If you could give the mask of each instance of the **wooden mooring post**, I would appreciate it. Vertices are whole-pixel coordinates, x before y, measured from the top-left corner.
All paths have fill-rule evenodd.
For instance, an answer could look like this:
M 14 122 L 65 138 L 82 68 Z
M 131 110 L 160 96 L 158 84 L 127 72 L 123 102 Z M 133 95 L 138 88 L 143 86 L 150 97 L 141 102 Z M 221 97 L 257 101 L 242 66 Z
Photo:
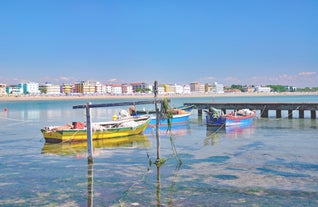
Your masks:
M 87 138 L 87 142 L 88 158 L 88 163 L 93 163 L 93 151 L 92 134 L 92 128 L 91 121 L 92 123 L 91 112 L 91 106 L 90 108 L 91 103 L 89 101 L 86 105 L 86 118 Z
M 157 163 L 160 159 L 160 145 L 159 128 L 159 111 L 157 98 L 158 90 L 158 84 L 156 80 L 154 83 L 154 99 L 155 103 L 156 119 L 156 133 L 157 149 Z
M 185 106 L 194 105 L 197 110 L 198 108 L 198 116 L 202 116 L 202 112 L 205 108 L 207 110 L 211 107 L 222 109 L 223 112 L 226 112 L 226 110 L 237 110 L 246 108 L 252 110 L 259 110 L 260 112 L 260 116 L 263 118 L 268 118 L 269 116 L 269 110 L 276 111 L 276 117 L 281 119 L 282 115 L 282 111 L 288 111 L 288 118 L 293 118 L 293 112 L 298 110 L 299 116 L 297 117 L 301 118 L 301 119 L 305 117 L 305 111 L 310 111 L 310 115 L 311 119 L 316 119 L 317 117 L 318 103 L 285 103 L 287 102 L 279 103 L 280 102 L 275 103 L 271 102 L 265 103 L 213 103 L 204 103 L 200 102 L 202 103 L 184 103 Z

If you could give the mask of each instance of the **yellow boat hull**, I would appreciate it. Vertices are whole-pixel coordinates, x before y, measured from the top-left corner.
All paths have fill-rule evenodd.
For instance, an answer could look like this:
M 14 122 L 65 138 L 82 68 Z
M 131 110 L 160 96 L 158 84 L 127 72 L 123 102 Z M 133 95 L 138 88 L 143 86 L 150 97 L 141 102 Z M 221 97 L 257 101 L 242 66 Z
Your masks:
M 83 141 L 87 140 L 87 132 L 86 128 L 84 129 L 70 129 L 56 130 L 52 131 L 52 130 L 41 129 L 43 136 L 48 143 L 70 142 Z M 113 128 L 101 130 L 93 130 L 92 133 L 92 139 L 94 140 L 103 139 L 107 139 L 121 137 L 130 136 L 140 134 L 146 129 L 149 123 L 150 119 L 149 120 L 140 125 L 136 127 L 129 127 Z

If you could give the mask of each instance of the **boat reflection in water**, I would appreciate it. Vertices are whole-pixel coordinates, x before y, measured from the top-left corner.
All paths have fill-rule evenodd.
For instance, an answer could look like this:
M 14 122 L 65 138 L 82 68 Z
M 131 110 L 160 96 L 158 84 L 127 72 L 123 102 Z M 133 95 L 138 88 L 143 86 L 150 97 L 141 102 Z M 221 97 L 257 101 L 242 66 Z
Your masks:
M 130 136 L 122 137 L 105 139 L 93 140 L 94 154 L 97 153 L 96 149 L 109 148 L 146 148 L 150 147 L 150 142 L 147 137 L 147 136 L 143 134 L 142 134 Z M 79 142 L 51 143 L 45 143 L 42 149 L 42 154 L 53 154 L 65 156 L 85 156 L 87 152 L 87 143 L 88 142 L 84 141 L 83 142 Z
M 214 145 L 218 144 L 220 138 L 224 137 L 229 138 L 238 138 L 244 135 L 251 134 L 253 134 L 255 130 L 254 123 L 248 123 L 250 124 L 245 124 L 232 126 L 224 127 L 219 127 L 207 126 L 206 134 L 206 138 L 204 141 L 204 145 Z
M 189 134 L 190 130 L 190 127 L 189 122 L 184 122 L 186 123 L 178 124 L 172 124 L 170 132 L 167 125 L 160 125 L 159 128 L 159 135 L 181 136 L 185 136 L 185 135 Z M 156 127 L 150 126 L 148 126 L 143 133 L 146 134 L 150 134 L 155 135 L 156 131 Z

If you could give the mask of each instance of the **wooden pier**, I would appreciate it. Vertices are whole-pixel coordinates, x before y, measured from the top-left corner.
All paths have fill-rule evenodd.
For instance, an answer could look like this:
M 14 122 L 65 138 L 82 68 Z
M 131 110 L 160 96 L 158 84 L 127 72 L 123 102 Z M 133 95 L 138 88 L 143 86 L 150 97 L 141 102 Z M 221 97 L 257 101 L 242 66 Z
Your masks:
M 227 109 L 228 110 L 237 110 L 242 109 L 259 110 L 260 112 L 261 117 L 266 118 L 268 118 L 269 112 L 270 110 L 275 111 L 276 111 L 276 117 L 281 119 L 282 115 L 282 111 L 288 111 L 288 118 L 293 118 L 293 111 L 298 111 L 299 115 L 299 118 L 304 118 L 304 112 L 306 111 L 310 111 L 310 115 L 311 119 L 316 119 L 317 117 L 318 103 L 284 103 L 286 102 L 280 103 L 267 102 L 265 103 L 184 103 L 185 106 L 194 105 L 197 110 L 198 108 L 198 115 L 202 117 L 202 111 L 203 109 L 207 109 L 207 110 L 211 107 L 218 108 L 216 109 L 221 109 L 225 114 Z

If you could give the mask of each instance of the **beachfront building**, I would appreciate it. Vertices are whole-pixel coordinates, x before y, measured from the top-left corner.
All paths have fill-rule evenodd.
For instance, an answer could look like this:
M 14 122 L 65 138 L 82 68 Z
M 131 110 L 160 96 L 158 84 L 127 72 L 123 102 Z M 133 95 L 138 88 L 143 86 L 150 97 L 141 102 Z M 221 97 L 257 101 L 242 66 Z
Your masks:
M 7 94 L 6 91 L 6 84 L 0 84 L 0 95 L 6 95 Z
M 218 94 L 224 93 L 224 85 L 222 84 L 220 84 L 216 82 L 214 82 L 211 86 L 211 92 L 214 93 L 220 93 Z
M 158 94 L 165 94 L 165 89 L 163 85 L 161 84 L 162 85 L 158 85 Z
M 207 93 L 211 93 L 212 89 L 212 85 L 207 83 L 205 85 L 205 92 Z
M 68 94 L 69 94 L 73 93 L 74 87 L 73 85 L 69 84 L 62 84 L 60 87 L 60 89 L 61 93 Z
M 190 94 L 191 92 L 191 90 L 190 85 L 183 85 L 183 94 Z
M 247 93 L 251 93 L 255 92 L 255 88 L 252 86 L 243 86 L 242 91 Z
M 125 94 L 133 94 L 133 89 L 132 85 L 128 84 L 122 84 L 122 93 Z
M 167 94 L 171 94 L 175 93 L 174 86 L 169 84 L 165 84 L 161 85 L 164 87 L 164 92 Z
M 58 85 L 50 83 L 45 83 L 45 85 L 41 86 L 40 87 L 42 92 L 47 93 L 45 94 L 52 95 L 61 94 L 61 89 L 60 85 Z
M 297 89 L 297 87 L 291 86 L 284 86 L 287 91 L 291 92 L 295 92 Z
M 121 84 L 112 84 L 111 87 L 112 85 L 111 90 L 111 94 L 117 95 L 121 95 L 122 93 L 122 88 Z
M 106 93 L 106 85 L 102 84 L 101 83 L 97 81 L 95 84 L 95 93 L 103 94 Z
M 105 85 L 106 89 L 106 93 L 108 94 L 111 94 L 112 86 L 111 84 L 107 84 Z
M 204 93 L 205 91 L 205 85 L 198 82 L 192 82 L 194 83 L 190 83 L 190 87 L 191 93 Z
M 179 94 L 183 94 L 183 86 L 181 85 L 175 84 L 174 87 L 174 93 Z
M 262 93 L 270 93 L 271 92 L 271 88 L 269 87 L 260 86 L 256 86 L 255 88 L 255 92 Z
M 23 89 L 23 93 L 26 94 L 40 94 L 39 85 L 39 83 L 33 82 L 30 82 L 26 83 L 20 83 L 19 86 Z
M 75 83 L 74 92 L 77 93 L 88 94 L 95 93 L 95 84 L 90 83 L 92 82 L 86 81 L 82 81 Z
M 6 90 L 7 94 L 18 95 L 22 95 L 23 93 L 23 87 L 22 89 L 21 85 L 11 85 L 7 87 L 6 86 Z
M 132 86 L 133 90 L 134 93 L 139 92 L 144 92 L 144 93 L 152 91 L 152 86 L 149 84 L 142 82 L 134 82 L 129 84 L 133 85 Z
M 182 85 L 174 84 L 173 86 L 173 90 L 175 94 L 190 94 L 190 92 L 191 94 L 190 85 Z

